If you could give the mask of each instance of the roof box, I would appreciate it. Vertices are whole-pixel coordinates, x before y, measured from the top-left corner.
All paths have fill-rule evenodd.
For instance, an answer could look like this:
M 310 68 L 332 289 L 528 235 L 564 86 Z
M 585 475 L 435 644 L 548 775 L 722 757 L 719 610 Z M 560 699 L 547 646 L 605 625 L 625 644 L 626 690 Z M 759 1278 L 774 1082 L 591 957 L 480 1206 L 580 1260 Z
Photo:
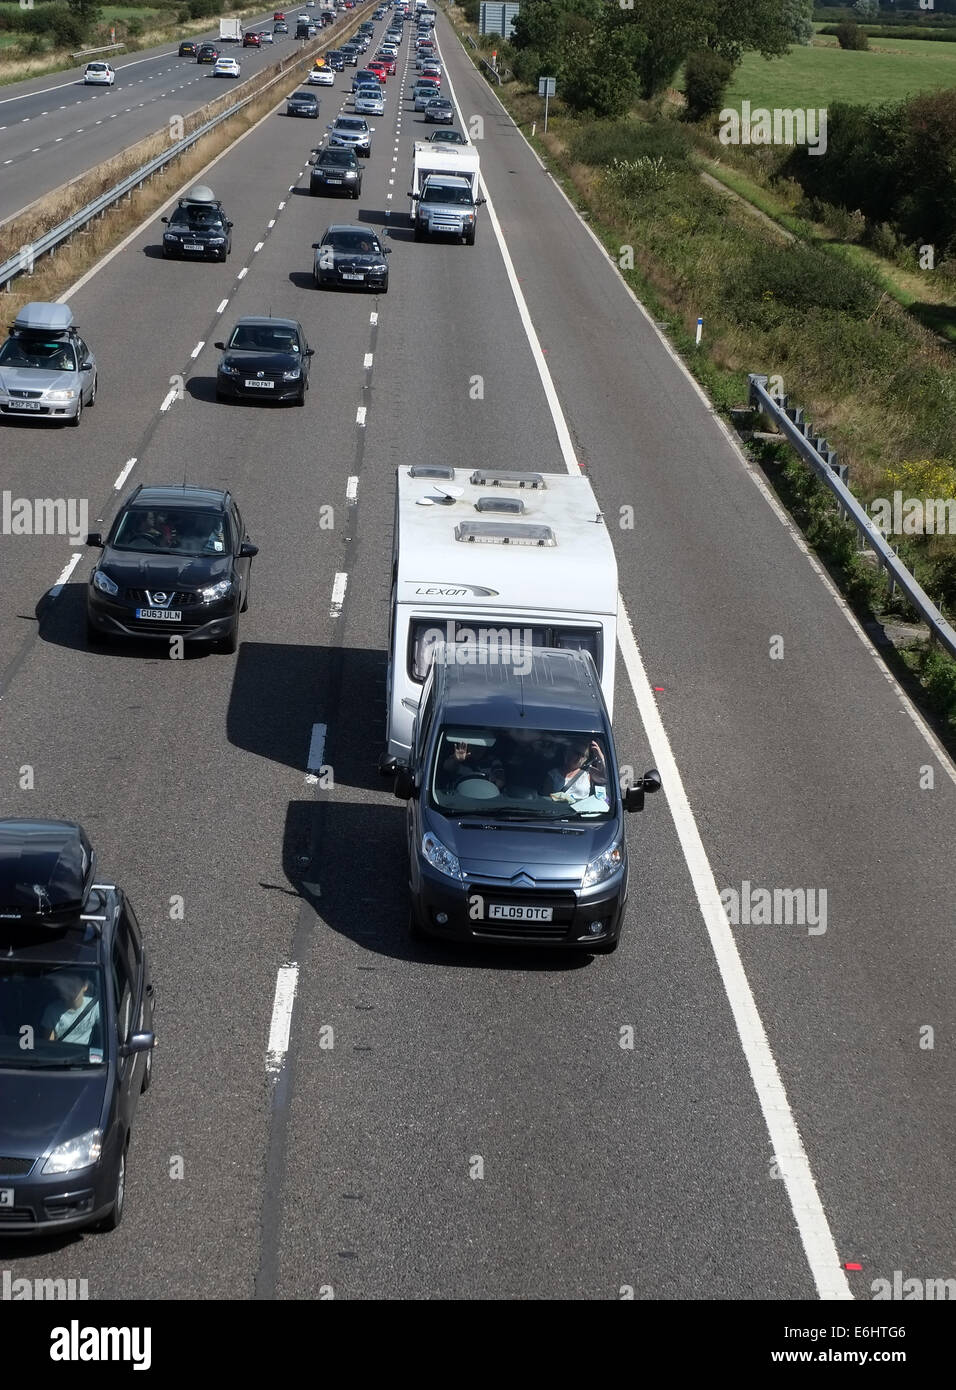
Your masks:
M 48 927 L 61 927 L 75 921 L 82 911 L 93 882 L 96 856 L 82 827 L 72 822 L 17 819 L 1 819 L 0 824 L 0 925 L 10 922 Z
M 185 195 L 180 200 L 180 202 L 190 204 L 195 203 L 208 205 L 217 203 L 218 199 L 212 189 L 206 185 L 196 185 Z
M 72 312 L 68 305 L 42 302 L 31 302 L 24 306 L 17 315 L 14 324 L 14 329 L 47 332 L 67 332 L 72 328 L 74 320 Z

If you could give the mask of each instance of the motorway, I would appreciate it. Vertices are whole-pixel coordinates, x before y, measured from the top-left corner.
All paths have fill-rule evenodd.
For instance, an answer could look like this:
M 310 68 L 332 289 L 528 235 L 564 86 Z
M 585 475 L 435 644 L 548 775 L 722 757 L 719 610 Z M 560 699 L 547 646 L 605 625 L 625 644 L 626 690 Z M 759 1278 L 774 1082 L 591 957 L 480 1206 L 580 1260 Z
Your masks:
M 239 89 L 258 72 L 302 46 L 291 37 L 295 23 L 290 23 L 290 35 L 277 35 L 273 44 L 246 48 L 230 43 L 222 44 L 222 55 L 238 57 L 242 71 L 240 79 L 213 79 L 211 65 L 199 65 L 194 57 L 178 57 L 179 42 L 125 57 L 107 54 L 93 55 L 113 62 L 117 78 L 112 88 L 83 84 L 84 64 L 75 69 L 0 88 L 0 223 L 17 213 L 29 203 L 148 136 L 230 90 Z M 244 29 L 272 27 L 272 13 L 244 21 Z M 352 27 L 342 14 L 332 31 Z M 218 27 L 195 41 L 216 38 Z
M 956 1137 L 952 944 L 956 777 L 748 466 L 439 17 L 438 35 L 463 120 L 485 123 L 479 146 L 487 194 L 475 245 L 414 243 L 406 214 L 412 142 L 425 132 L 407 101 L 409 39 L 391 80 L 358 205 L 308 197 L 307 154 L 347 96 L 339 74 L 316 124 L 271 113 L 205 174 L 236 224 L 227 264 L 164 262 L 155 218 L 68 300 L 100 363 L 100 396 L 76 432 L 21 421 L 0 423 L 1 486 L 14 496 L 88 498 L 93 530 L 136 482 L 191 482 L 232 488 L 259 550 L 238 655 L 167 660 L 153 647 L 87 649 L 82 619 L 92 556 L 60 536 L 0 536 L 0 814 L 76 817 L 137 909 L 151 954 L 158 1001 L 154 1085 L 137 1112 L 124 1221 L 118 1232 L 0 1248 L 15 1275 L 88 1278 L 91 1298 L 363 1298 L 521 1298 L 784 1299 L 870 1295 L 874 1278 L 952 1276 L 956 1222 L 947 1194 Z M 631 890 L 622 948 L 611 958 L 422 946 L 408 940 L 402 808 L 380 776 L 394 468 L 421 460 L 554 471 L 581 465 L 609 519 L 636 650 L 625 637 L 614 710 L 620 761 L 661 770 L 665 790 L 630 820 Z M 305 410 L 215 404 L 215 348 L 239 314 L 298 316 L 317 351 Z M 393 248 L 387 297 L 312 290 L 310 244 L 336 220 L 385 228 Z M 716 923 L 712 890 L 743 885 L 828 891 L 826 929 Z M 294 963 L 298 977 L 287 1052 L 266 1066 L 278 972 Z M 307 769 L 316 724 L 335 785 L 318 784 Z M 180 374 L 185 394 L 160 410 Z

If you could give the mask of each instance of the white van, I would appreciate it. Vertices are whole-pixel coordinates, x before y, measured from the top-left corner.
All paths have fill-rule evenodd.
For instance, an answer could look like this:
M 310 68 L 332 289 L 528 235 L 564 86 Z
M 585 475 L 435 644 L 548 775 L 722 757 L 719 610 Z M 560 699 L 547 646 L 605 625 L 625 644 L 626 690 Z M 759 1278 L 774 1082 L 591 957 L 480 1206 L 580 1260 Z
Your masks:
M 588 478 L 551 474 L 415 465 L 397 469 L 388 648 L 387 703 L 387 748 L 379 767 L 385 774 L 410 757 L 413 724 L 435 644 L 483 647 L 489 664 L 508 664 L 520 673 L 533 647 L 585 650 L 593 657 L 609 713 L 613 714 L 618 595 L 616 556 Z

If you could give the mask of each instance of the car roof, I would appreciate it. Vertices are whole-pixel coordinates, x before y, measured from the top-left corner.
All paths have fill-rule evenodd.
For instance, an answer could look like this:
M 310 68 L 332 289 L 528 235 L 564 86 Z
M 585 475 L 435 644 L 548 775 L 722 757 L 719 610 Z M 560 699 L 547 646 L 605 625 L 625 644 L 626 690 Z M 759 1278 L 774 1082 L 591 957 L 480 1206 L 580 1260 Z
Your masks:
M 236 327 L 243 326 L 274 326 L 287 329 L 298 330 L 300 326 L 296 320 L 271 316 L 243 316 L 237 320 Z
M 225 491 L 189 485 L 140 485 L 126 501 L 125 506 L 166 507 L 181 501 L 199 510 L 225 511 L 230 494 Z
M 518 663 L 507 660 L 507 652 L 458 643 L 450 648 L 441 642 L 435 648 L 436 681 L 441 688 L 442 716 L 456 723 L 546 729 L 560 727 L 562 731 L 588 733 L 604 725 L 599 683 L 593 660 L 587 652 L 544 648 L 522 649 Z M 464 659 L 471 653 L 474 661 Z

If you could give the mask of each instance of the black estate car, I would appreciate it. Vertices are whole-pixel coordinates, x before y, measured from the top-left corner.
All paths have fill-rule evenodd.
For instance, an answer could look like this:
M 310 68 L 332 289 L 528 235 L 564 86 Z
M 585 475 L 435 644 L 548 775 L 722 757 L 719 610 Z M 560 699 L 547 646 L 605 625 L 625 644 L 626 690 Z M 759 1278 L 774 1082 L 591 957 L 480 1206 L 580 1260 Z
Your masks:
M 222 353 L 217 370 L 216 394 L 219 401 L 232 399 L 291 400 L 301 407 L 305 404 L 305 394 L 308 389 L 311 359 L 315 351 L 308 345 L 303 328 L 296 320 L 268 317 L 247 317 L 239 320 L 228 340 L 214 343 Z
M 185 640 L 215 643 L 221 651 L 234 652 L 238 646 L 239 616 L 248 606 L 251 561 L 259 549 L 249 541 L 237 505 L 229 492 L 193 486 L 138 486 L 123 504 L 105 541 L 100 533 L 90 533 L 86 542 L 104 551 L 91 574 L 87 594 L 87 638 L 92 644 L 112 636 L 169 639 L 177 635 Z
M 149 966 L 136 916 L 121 887 L 95 881 L 95 855 L 81 826 L 67 821 L 2 819 L 0 823 L 0 1237 L 52 1235 L 86 1226 L 112 1231 L 123 1217 L 130 1132 L 139 1096 L 151 1084 L 154 996 Z
M 325 193 L 340 193 L 358 200 L 362 186 L 362 170 L 354 150 L 340 147 L 324 147 L 317 151 L 315 161 L 310 174 L 310 193 L 314 195 Z
M 231 231 L 233 223 L 226 218 L 220 202 L 206 185 L 198 185 L 182 198 L 171 215 L 160 219 L 166 227 L 163 237 L 163 257 L 211 259 L 225 261 L 231 250 Z

